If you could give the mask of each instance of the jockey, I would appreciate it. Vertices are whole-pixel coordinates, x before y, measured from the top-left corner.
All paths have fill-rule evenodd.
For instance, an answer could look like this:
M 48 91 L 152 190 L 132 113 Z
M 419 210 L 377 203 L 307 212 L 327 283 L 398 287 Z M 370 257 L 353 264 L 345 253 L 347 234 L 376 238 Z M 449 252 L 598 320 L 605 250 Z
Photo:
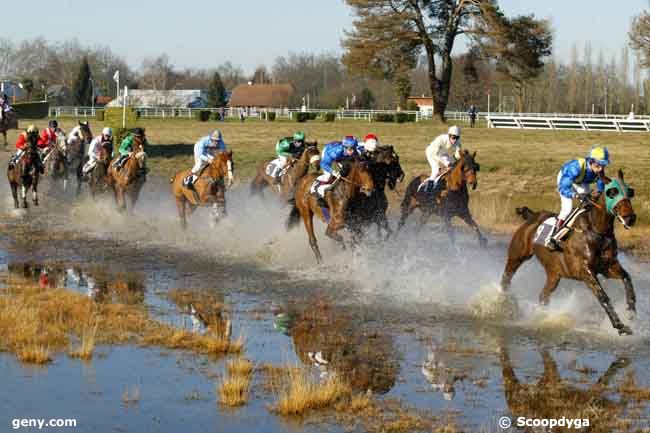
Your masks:
M 80 156 L 82 156 L 84 152 L 84 147 L 85 143 L 84 140 L 88 141 L 92 139 L 92 135 L 89 137 L 83 137 L 82 129 L 86 129 L 90 132 L 90 127 L 87 121 L 82 122 L 80 121 L 77 126 L 74 127 L 70 132 L 68 136 L 67 143 L 69 145 L 75 145 L 80 142 Z
M 226 146 L 222 134 L 220 130 L 214 130 L 210 135 L 201 138 L 194 144 L 194 155 L 195 163 L 191 170 L 191 174 L 184 179 L 184 184 L 188 189 L 193 189 L 193 185 L 201 171 L 213 161 L 215 153 L 219 151 L 226 151 Z
M 16 144 L 17 151 L 15 155 L 10 158 L 9 164 L 11 168 L 20 158 L 25 152 L 26 148 L 29 144 L 28 139 L 31 137 L 35 137 L 38 139 L 39 132 L 37 127 L 32 124 L 23 132 L 19 135 Z M 44 167 L 38 152 L 36 152 L 35 157 L 36 159 L 35 164 L 41 174 L 45 173 L 44 172 Z M 42 147 L 38 141 L 37 146 Z
M 590 189 L 590 184 L 596 183 L 598 192 L 603 192 L 605 186 L 602 179 L 605 174 L 605 168 L 610 162 L 608 148 L 600 146 L 593 146 L 587 158 L 579 158 L 568 161 L 562 167 L 557 176 L 557 186 L 561 202 L 561 209 L 557 217 L 556 223 L 552 232 L 546 242 L 546 246 L 552 250 L 557 249 L 559 240 L 556 236 L 573 209 L 573 198 L 581 199 L 589 193 Z
M 377 136 L 372 133 L 368 133 L 364 138 L 363 142 L 357 147 L 357 152 L 361 155 L 368 153 L 373 153 L 379 145 L 379 140 Z
M 113 133 L 111 127 L 104 127 L 100 136 L 94 137 L 89 146 L 88 153 L 88 161 L 83 167 L 82 172 L 85 177 L 95 166 L 101 154 L 102 147 L 106 143 L 110 143 L 109 152 L 109 157 L 112 158 L 113 142 Z
M 320 165 L 324 172 L 323 174 L 316 178 L 311 187 L 310 192 L 316 195 L 320 198 L 324 198 L 325 192 L 333 185 L 332 178 L 335 180 L 341 176 L 338 167 L 332 167 L 332 164 L 353 156 L 357 154 L 358 140 L 352 136 L 346 136 L 341 143 L 338 141 L 327 144 L 323 150 L 322 157 Z
M 431 175 L 418 189 L 423 188 L 424 184 L 427 191 L 433 191 L 441 174 L 440 171 L 441 164 L 445 169 L 444 174 L 447 170 L 455 161 L 460 158 L 461 143 L 460 136 L 461 132 L 459 126 L 451 126 L 448 130 L 448 134 L 442 134 L 437 137 L 430 143 L 425 152 L 427 160 L 431 167 Z
M 299 158 L 304 150 L 305 137 L 305 133 L 301 131 L 297 131 L 292 137 L 285 137 L 279 140 L 276 144 L 276 152 L 278 157 L 270 163 L 276 167 L 272 175 L 275 179 L 276 184 L 280 182 L 280 177 L 284 168 L 285 168 L 289 157 L 295 158 Z
M 58 126 L 58 122 L 55 120 L 50 120 L 47 127 L 41 133 L 39 140 L 39 146 L 48 149 L 56 145 L 57 143 L 57 134 L 65 134 Z
M 143 141 L 143 145 L 147 147 L 148 143 L 145 134 L 145 129 L 137 127 L 132 131 L 134 132 L 128 134 L 122 141 L 118 150 L 119 155 L 119 159 L 112 165 L 119 170 L 131 155 L 133 148 L 133 142 L 136 137 L 140 137 Z

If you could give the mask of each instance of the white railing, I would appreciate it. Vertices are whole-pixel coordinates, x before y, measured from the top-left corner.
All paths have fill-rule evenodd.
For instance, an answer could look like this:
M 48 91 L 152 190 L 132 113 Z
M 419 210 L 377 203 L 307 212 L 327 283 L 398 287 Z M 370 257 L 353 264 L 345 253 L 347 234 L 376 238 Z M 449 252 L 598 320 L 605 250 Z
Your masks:
M 650 116 L 639 116 L 632 119 L 625 116 L 591 117 L 570 117 L 538 116 L 506 115 L 492 113 L 486 117 L 489 128 L 528 129 L 557 130 L 609 131 L 626 132 L 650 132 Z

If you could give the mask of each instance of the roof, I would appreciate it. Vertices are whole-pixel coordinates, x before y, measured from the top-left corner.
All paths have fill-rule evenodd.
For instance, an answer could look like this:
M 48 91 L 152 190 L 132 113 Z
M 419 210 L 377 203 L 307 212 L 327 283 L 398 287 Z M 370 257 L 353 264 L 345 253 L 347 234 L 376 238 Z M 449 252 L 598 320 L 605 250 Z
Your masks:
M 289 103 L 289 99 L 295 92 L 293 86 L 289 84 L 254 84 L 252 85 L 242 84 L 235 87 L 232 91 L 229 103 L 230 107 L 286 107 Z
M 105 105 L 112 101 L 114 99 L 110 96 L 96 96 L 95 101 L 96 104 L 101 105 Z
M 433 105 L 433 99 L 432 97 L 420 96 L 422 97 L 415 96 L 411 96 L 407 98 L 407 101 L 413 101 L 418 105 Z
M 207 99 L 207 92 L 200 90 L 156 90 L 128 89 L 128 104 L 132 106 L 149 107 L 161 106 L 176 107 L 187 107 L 192 103 L 198 99 Z M 122 106 L 122 95 L 106 105 L 110 107 Z

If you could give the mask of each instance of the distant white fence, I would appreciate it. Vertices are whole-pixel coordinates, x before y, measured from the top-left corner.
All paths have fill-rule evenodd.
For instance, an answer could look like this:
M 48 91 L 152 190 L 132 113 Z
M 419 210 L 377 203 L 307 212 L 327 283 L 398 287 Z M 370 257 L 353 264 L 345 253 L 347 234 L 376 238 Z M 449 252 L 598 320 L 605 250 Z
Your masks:
M 530 129 L 555 130 L 611 131 L 624 132 L 650 132 L 650 116 L 636 116 L 632 119 L 627 116 L 611 115 L 590 116 L 582 115 L 564 116 L 543 115 L 537 116 L 525 114 L 513 114 L 505 115 L 497 113 L 491 113 L 485 117 L 489 128 Z
M 262 118 L 265 113 L 275 113 L 277 119 L 291 119 L 299 112 L 315 113 L 319 115 L 330 112 L 335 114 L 337 119 L 364 120 L 370 122 L 379 114 L 388 114 L 395 115 L 399 111 L 391 110 L 344 110 L 312 109 L 306 110 L 281 108 L 283 109 L 251 109 L 229 108 L 197 108 L 175 107 L 134 107 L 142 118 L 193 118 L 198 111 L 209 111 L 213 113 L 222 113 L 225 118 L 238 118 L 243 114 L 245 118 Z M 84 107 L 64 106 L 49 108 L 49 117 L 95 117 L 97 112 L 104 108 Z M 401 113 L 414 116 L 416 121 L 431 117 L 417 111 L 401 111 Z

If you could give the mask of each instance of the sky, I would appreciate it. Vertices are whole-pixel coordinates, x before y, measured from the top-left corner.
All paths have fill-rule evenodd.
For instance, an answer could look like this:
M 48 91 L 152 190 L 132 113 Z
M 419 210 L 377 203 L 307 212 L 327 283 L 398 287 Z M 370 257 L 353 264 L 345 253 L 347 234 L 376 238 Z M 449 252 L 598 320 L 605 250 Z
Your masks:
M 134 67 L 139 67 L 143 59 L 166 53 L 175 67 L 208 68 L 229 61 L 250 73 L 261 63 L 271 67 L 277 56 L 286 56 L 289 52 L 342 53 L 340 43 L 345 31 L 352 28 L 353 15 L 342 0 L 179 0 L 175 1 L 129 0 L 56 0 L 21 0 L 4 2 L 0 9 L 3 20 L 1 37 L 8 37 L 15 41 L 41 36 L 50 41 L 62 41 L 74 38 L 87 45 L 107 45 Z M 581 53 L 586 41 L 591 41 L 594 60 L 602 48 L 606 59 L 618 54 L 626 43 L 632 17 L 650 6 L 647 0 L 549 0 L 500 0 L 499 4 L 507 15 L 534 13 L 538 18 L 550 18 L 554 31 L 554 54 L 559 61 L 567 61 L 572 46 L 576 43 Z M 32 25 L 25 24 L 26 11 L 30 11 Z M 464 50 L 461 42 L 457 51 Z

